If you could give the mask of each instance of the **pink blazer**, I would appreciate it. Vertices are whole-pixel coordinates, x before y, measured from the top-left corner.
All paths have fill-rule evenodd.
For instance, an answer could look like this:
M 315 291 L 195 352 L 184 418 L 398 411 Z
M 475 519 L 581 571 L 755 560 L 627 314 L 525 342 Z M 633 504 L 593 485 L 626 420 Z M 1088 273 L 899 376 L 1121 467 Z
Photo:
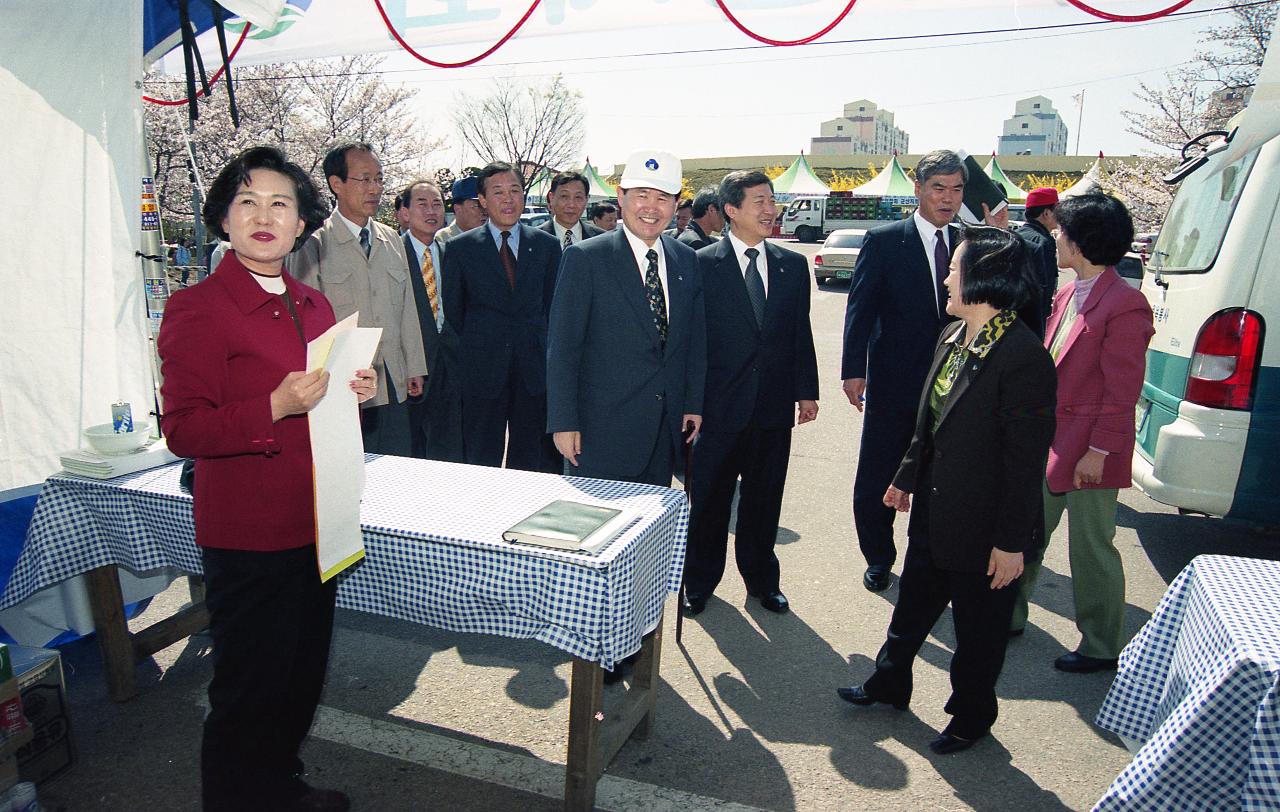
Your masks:
M 1144 296 L 1123 281 L 1112 267 L 1107 269 L 1098 279 L 1072 325 L 1056 363 L 1058 381 L 1055 436 L 1049 454 L 1046 476 L 1050 491 L 1061 493 L 1073 490 L 1073 473 L 1077 463 L 1091 446 L 1108 452 L 1101 483 L 1096 488 L 1125 488 L 1131 486 L 1131 460 L 1135 439 L 1135 408 L 1143 383 L 1146 349 L 1154 331 L 1152 311 Z M 1046 328 L 1045 346 L 1049 348 L 1058 325 L 1076 288 L 1074 281 L 1058 290 Z

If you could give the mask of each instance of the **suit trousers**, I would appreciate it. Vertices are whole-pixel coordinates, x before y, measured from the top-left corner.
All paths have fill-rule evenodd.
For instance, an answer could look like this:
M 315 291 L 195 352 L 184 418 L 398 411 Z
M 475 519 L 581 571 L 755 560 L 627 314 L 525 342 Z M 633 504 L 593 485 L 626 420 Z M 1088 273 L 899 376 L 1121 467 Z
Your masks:
M 413 444 L 408 402 L 398 402 L 398 386 L 405 383 L 393 381 L 384 364 L 378 371 L 380 387 L 385 384 L 390 402 L 382 406 L 366 407 L 361 410 L 361 423 L 365 453 L 411 456 Z M 345 385 L 345 382 L 330 381 L 330 386 Z
M 298 752 L 312 722 L 323 688 L 333 627 L 337 579 L 322 584 L 317 571 L 314 545 L 290 550 L 266 552 L 201 548 L 213 647 L 213 676 L 208 689 L 210 708 L 204 723 L 201 757 L 203 809 L 210 810 L 280 809 L 306 789 L 297 776 L 303 771 Z
M 700 595 L 711 595 L 723 576 L 726 561 L 729 524 L 735 490 L 741 476 L 734 545 L 737 567 L 750 594 L 763 596 L 780 590 L 780 569 L 775 548 L 791 444 L 791 428 L 761 429 L 750 427 L 742 432 L 703 431 L 694 447 L 690 484 L 691 510 L 685 573 L 687 592 Z
M 853 498 L 854 523 L 860 549 L 867 564 L 892 566 L 897 558 L 892 529 L 896 512 L 883 504 L 883 498 L 909 447 L 915 428 L 916 416 L 915 409 L 883 406 L 879 407 L 868 404 L 864 417 Z
M 967 739 L 980 738 L 997 720 L 998 708 L 995 686 L 1002 669 L 1007 642 L 1007 629 L 1018 587 L 1016 582 L 996 591 L 990 588 L 990 577 L 983 572 L 963 572 L 939 569 L 933 562 L 926 538 L 912 538 L 909 542 L 899 586 L 899 594 L 886 639 L 877 656 L 875 673 L 863 685 L 869 695 L 889 702 L 904 703 L 910 700 L 913 685 L 912 668 L 915 657 L 947 605 L 951 604 L 956 642 L 950 668 L 952 692 L 944 710 L 953 717 L 946 732 Z
M 675 453 L 667 427 L 667 415 L 665 408 L 660 418 L 656 441 L 644 468 L 637 476 L 623 476 L 606 464 L 593 466 L 581 462 L 577 468 L 564 461 L 563 466 L 563 475 L 607 480 L 633 482 L 655 485 L 663 487 L 671 487 L 675 462 Z M 583 437 L 583 443 L 590 442 L 589 438 Z
M 1104 659 L 1116 659 L 1124 646 L 1125 583 L 1122 559 L 1114 543 L 1118 489 L 1085 489 L 1056 494 L 1049 491 L 1044 485 L 1045 539 L 1049 539 L 1066 511 L 1068 522 L 1069 559 L 1077 627 L 1082 637 L 1078 649 L 1082 655 Z M 1042 565 L 1042 551 L 1026 562 L 1020 593 L 1011 622 L 1011 628 L 1020 629 L 1026 625 L 1029 601 Z
M 459 383 L 452 362 L 445 362 L 441 351 L 432 367 L 426 382 L 424 396 L 418 400 L 409 402 L 409 415 L 411 434 L 411 455 L 416 458 L 461 463 L 466 461 L 462 430 L 462 410 Z
M 490 396 L 476 397 L 464 394 L 462 422 L 466 463 L 500 468 L 506 455 L 506 468 L 540 472 L 558 473 L 561 467 L 560 458 L 546 430 L 546 394 L 531 395 L 523 381 L 518 364 L 513 355 L 507 376 L 501 389 Z

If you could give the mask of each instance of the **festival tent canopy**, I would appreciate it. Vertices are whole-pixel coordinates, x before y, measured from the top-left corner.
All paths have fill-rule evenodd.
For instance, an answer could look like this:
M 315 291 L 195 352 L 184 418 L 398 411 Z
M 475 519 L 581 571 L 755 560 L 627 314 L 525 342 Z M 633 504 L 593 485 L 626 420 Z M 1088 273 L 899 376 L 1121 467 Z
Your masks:
M 774 194 L 792 197 L 826 197 L 830 192 L 830 188 L 817 177 L 802 154 L 797 157 L 783 174 L 773 180 Z
M 616 187 L 608 183 L 603 178 L 589 161 L 584 164 L 583 171 L 589 182 L 588 199 L 594 201 L 617 198 L 617 192 Z
M 989 163 L 984 168 L 985 173 L 996 183 L 1003 188 L 1010 203 L 1026 203 L 1026 193 L 1014 183 L 1008 177 L 998 163 L 997 158 L 993 154 Z
M 1102 181 L 1104 176 L 1103 157 L 1100 152 L 1098 158 L 1088 171 L 1074 184 L 1060 193 L 1060 197 L 1071 197 L 1102 191 Z
M 852 190 L 853 196 L 866 197 L 915 197 L 914 183 L 906 174 L 895 153 L 888 165 L 877 174 L 875 178 Z

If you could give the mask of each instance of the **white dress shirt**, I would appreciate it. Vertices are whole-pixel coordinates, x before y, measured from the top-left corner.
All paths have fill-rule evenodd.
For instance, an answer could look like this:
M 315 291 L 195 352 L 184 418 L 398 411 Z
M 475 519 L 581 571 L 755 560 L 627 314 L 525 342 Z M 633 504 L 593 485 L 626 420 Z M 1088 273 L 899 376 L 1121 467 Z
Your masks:
M 583 239 L 581 221 L 576 221 L 571 229 L 564 228 L 559 222 L 552 218 L 552 221 L 556 238 L 561 245 L 564 246 L 564 236 L 566 231 L 570 231 L 573 235 L 572 240 L 575 245 Z
M 765 248 L 765 241 L 761 240 L 758 244 L 750 246 L 740 239 L 730 229 L 729 238 L 745 282 L 748 270 L 750 259 L 745 253 L 748 248 L 754 248 L 760 252 L 756 259 L 757 272 L 762 279 L 765 292 L 767 297 L 769 283 L 766 253 Z
M 437 330 L 442 328 L 444 320 L 443 287 L 441 272 L 441 263 L 439 253 L 439 243 L 433 239 L 429 247 L 431 254 L 436 281 L 437 306 L 436 319 Z M 420 267 L 423 254 L 428 247 L 419 241 L 411 231 L 408 234 Z
M 620 219 L 619 224 L 634 254 L 642 282 L 644 281 L 648 265 L 647 253 L 651 248 L 629 230 Z M 657 252 L 658 260 L 658 272 L 665 298 L 668 321 L 672 312 L 672 304 L 670 287 L 668 283 L 667 268 L 661 238 L 661 236 L 654 241 L 653 250 Z

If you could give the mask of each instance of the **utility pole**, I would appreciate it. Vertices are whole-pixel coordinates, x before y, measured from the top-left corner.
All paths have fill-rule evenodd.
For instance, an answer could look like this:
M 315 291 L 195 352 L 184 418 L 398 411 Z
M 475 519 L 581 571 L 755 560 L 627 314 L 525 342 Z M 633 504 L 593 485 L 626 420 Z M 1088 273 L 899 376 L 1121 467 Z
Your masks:
M 1083 88 L 1080 93 L 1074 98 L 1078 105 L 1077 139 L 1076 144 L 1075 154 L 1079 156 L 1080 141 L 1084 102 L 1085 91 Z

